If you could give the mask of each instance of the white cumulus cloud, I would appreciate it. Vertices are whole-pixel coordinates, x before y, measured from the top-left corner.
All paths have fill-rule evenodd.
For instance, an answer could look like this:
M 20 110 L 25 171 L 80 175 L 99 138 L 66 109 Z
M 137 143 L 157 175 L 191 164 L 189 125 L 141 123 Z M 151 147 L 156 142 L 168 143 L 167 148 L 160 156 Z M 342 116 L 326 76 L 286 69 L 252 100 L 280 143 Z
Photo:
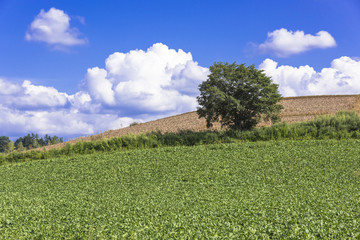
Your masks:
M 70 26 L 70 17 L 62 10 L 54 8 L 51 8 L 47 11 L 41 10 L 30 25 L 27 31 L 25 36 L 26 40 L 31 41 L 35 41 L 44 42 L 54 46 L 66 46 L 81 45 L 86 43 L 88 41 L 84 38 L 80 37 L 80 33 L 77 29 Z
M 207 78 L 209 72 L 208 68 L 201 67 L 193 59 L 191 53 L 187 53 L 182 50 L 169 49 L 166 45 L 158 43 L 145 50 L 135 50 L 125 53 L 115 52 L 106 59 L 104 68 L 97 67 L 89 68 L 85 76 L 82 90 L 74 94 L 58 91 L 55 87 L 38 85 L 26 80 L 19 84 L 0 78 L 0 135 L 5 135 L 13 138 L 23 136 L 28 133 L 49 134 L 67 138 L 82 135 L 88 135 L 128 126 L 132 122 L 143 122 L 195 110 L 197 105 L 198 85 Z
M 268 52 L 273 53 L 279 57 L 287 57 L 287 56 L 304 52 L 317 48 L 327 48 L 336 46 L 336 41 L 328 32 L 324 31 L 319 31 L 316 35 L 306 34 L 302 31 L 289 31 L 286 29 L 282 28 L 268 33 L 268 37 L 265 42 L 259 45 L 258 47 L 261 52 Z
M 59 92 L 56 88 L 32 84 L 29 80 L 25 80 L 21 85 L 12 83 L 3 79 L 0 79 L 0 97 L 1 103 L 11 107 L 31 109 L 48 108 L 59 107 L 63 107 L 67 105 L 69 100 L 69 95 L 65 93 Z
M 208 77 L 209 69 L 200 66 L 193 59 L 191 53 L 186 53 L 182 50 L 169 49 L 165 44 L 157 43 L 152 46 L 145 51 L 141 50 L 135 50 L 125 53 L 116 52 L 110 55 L 106 60 L 106 64 L 105 68 L 96 67 L 88 69 L 85 79 L 86 88 L 90 95 L 97 103 L 101 103 L 105 107 L 117 108 L 122 112 L 128 114 L 132 114 L 148 112 L 171 112 L 178 113 L 195 109 L 197 105 L 195 97 L 198 95 L 198 85 Z
M 156 43 L 146 50 L 135 50 L 124 53 L 116 52 L 110 55 L 105 61 L 105 67 L 97 67 L 89 68 L 85 75 L 82 90 L 74 94 L 58 91 L 55 87 L 38 85 L 26 80 L 19 84 L 0 78 L 0 135 L 12 137 L 19 137 L 32 132 L 42 134 L 58 135 L 65 138 L 99 133 L 111 129 L 116 129 L 127 126 L 134 121 L 143 122 L 195 110 L 197 105 L 198 85 L 207 78 L 210 69 L 199 66 L 197 62 L 193 60 L 191 53 L 172 49 L 161 43 Z M 293 96 L 331 94 L 360 94 L 360 60 L 344 56 L 333 60 L 330 66 L 319 71 L 310 66 L 303 66 L 297 67 L 281 65 L 270 59 L 265 59 L 259 67 L 279 85 L 279 89 L 283 96 Z
M 1 131 L 0 135 L 5 135 L 11 137 L 18 137 L 33 132 L 33 133 L 59 135 L 57 136 L 80 135 L 93 134 L 94 130 L 93 126 L 85 121 L 81 115 L 74 114 L 70 111 L 59 110 L 55 111 L 23 111 L 16 109 L 7 107 L 0 104 L 0 112 L 1 116 L 0 121 Z
M 69 95 L 59 91 L 55 88 L 32 84 L 30 81 L 26 80 L 21 84 L 15 84 L 2 78 L 0 81 L 0 135 L 5 135 L 11 137 L 19 137 L 31 132 L 35 132 L 41 134 L 54 134 L 63 136 L 74 135 L 83 135 L 95 133 L 96 128 L 88 121 L 94 116 L 86 109 L 92 109 L 88 105 L 91 100 L 89 95 L 83 92 L 79 92 L 73 95 Z M 84 113 L 79 113 L 79 109 Z
M 102 102 L 109 105 L 113 105 L 115 102 L 114 96 L 114 92 L 112 88 L 113 86 L 112 82 L 107 78 L 107 72 L 105 69 L 101 69 L 97 67 L 93 67 L 95 68 L 88 69 L 86 76 L 87 85 L 89 92 L 93 97 L 96 101 Z
M 17 84 L 14 84 L 5 80 L 0 78 L 0 95 L 12 95 L 20 91 L 21 91 L 21 87 Z
M 270 59 L 265 59 L 259 67 L 260 69 L 264 70 L 265 74 L 271 77 L 275 83 L 279 84 L 280 93 L 284 96 L 296 96 L 338 94 L 360 94 L 360 61 L 349 57 L 343 56 L 332 61 L 330 68 L 324 68 L 318 72 L 308 65 L 297 67 L 283 65 L 278 67 L 278 63 Z
M 51 87 L 39 86 L 33 85 L 29 80 L 25 80 L 22 85 L 23 91 L 23 95 L 18 98 L 15 105 L 36 107 L 43 106 L 49 107 L 64 106 L 68 101 L 68 94 L 59 92 L 56 88 Z

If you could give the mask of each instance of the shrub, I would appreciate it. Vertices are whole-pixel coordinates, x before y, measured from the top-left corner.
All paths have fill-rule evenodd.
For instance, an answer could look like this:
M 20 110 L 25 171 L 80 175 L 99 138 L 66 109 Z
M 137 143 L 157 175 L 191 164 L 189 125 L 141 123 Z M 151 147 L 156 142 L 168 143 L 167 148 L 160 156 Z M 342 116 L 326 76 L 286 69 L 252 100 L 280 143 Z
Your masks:
M 139 123 L 137 122 L 132 122 L 129 126 L 131 127 L 137 125 L 139 125 Z

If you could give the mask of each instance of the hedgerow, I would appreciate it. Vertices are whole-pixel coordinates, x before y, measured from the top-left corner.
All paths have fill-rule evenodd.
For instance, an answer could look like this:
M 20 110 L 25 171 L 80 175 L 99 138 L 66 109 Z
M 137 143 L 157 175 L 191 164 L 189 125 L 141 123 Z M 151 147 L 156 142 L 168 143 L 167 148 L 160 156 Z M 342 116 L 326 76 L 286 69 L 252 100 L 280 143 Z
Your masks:
M 154 132 L 138 135 L 128 135 L 107 139 L 102 139 L 85 142 L 78 142 L 72 145 L 68 143 L 65 147 L 57 149 L 45 150 L 35 150 L 24 152 L 13 152 L 9 154 L 0 154 L 0 165 L 6 163 L 19 162 L 63 156 L 68 156 L 82 154 L 91 154 L 99 152 L 119 151 L 133 149 L 155 148 L 165 146 L 190 146 L 206 144 L 225 143 L 244 141 L 294 140 L 327 139 L 360 139 L 360 116 L 355 112 L 340 112 L 333 116 L 328 115 L 317 117 L 316 119 L 306 122 L 290 124 L 284 123 L 275 124 L 269 127 L 262 127 L 247 131 L 236 131 L 232 130 L 224 131 L 205 131 L 201 132 L 185 131 L 181 131 L 177 133 L 168 133 Z

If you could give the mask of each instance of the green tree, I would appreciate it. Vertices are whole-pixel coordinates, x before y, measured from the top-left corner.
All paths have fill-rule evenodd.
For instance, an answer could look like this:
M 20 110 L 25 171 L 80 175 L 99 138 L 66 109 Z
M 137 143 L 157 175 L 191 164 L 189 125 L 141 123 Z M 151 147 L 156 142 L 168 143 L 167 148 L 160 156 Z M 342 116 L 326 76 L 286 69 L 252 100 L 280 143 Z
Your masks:
M 15 142 L 16 149 L 17 148 L 18 148 L 20 143 L 22 143 L 23 147 L 27 149 L 36 148 L 48 145 L 64 142 L 62 137 L 54 136 L 52 137 L 46 134 L 43 138 L 40 138 L 38 134 L 31 133 L 23 137 L 18 138 Z
M 59 138 L 59 137 L 55 135 L 56 136 L 51 137 L 53 138 L 50 137 L 50 143 L 51 145 L 56 144 L 62 142 L 63 142 L 62 138 Z
M 5 151 L 6 153 L 10 153 L 13 152 L 15 148 L 14 143 L 13 141 L 10 141 L 7 146 Z
M 21 152 L 25 150 L 25 149 L 22 142 L 19 142 L 19 143 L 16 148 L 17 150 L 17 151 Z
M 221 124 L 235 130 L 248 130 L 254 127 L 263 119 L 267 121 L 271 120 L 273 122 L 280 120 L 280 112 L 283 106 L 277 103 L 281 100 L 281 96 L 278 92 L 278 85 L 273 83 L 270 77 L 267 77 L 262 70 L 256 69 L 254 65 L 246 67 L 244 63 L 240 65 L 218 62 L 210 67 L 210 75 L 208 75 L 208 79 L 199 85 L 200 94 L 197 99 L 200 106 L 197 111 L 200 118 L 205 117 L 207 122 L 207 127 L 211 127 L 213 122 L 220 121 Z
M 8 144 L 9 144 L 10 140 L 9 137 L 5 136 L 0 136 L 0 152 L 5 152 Z
M 33 139 L 32 147 L 35 148 L 41 147 L 40 146 L 37 139 L 35 139 L 37 138 Z

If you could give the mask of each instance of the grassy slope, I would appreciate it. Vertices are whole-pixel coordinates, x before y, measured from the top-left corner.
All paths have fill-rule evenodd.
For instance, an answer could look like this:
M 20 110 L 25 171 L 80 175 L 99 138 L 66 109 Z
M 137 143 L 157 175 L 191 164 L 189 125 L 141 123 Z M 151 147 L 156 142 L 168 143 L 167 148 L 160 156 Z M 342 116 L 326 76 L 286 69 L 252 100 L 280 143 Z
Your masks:
M 303 239 L 308 237 L 325 238 L 359 237 L 360 207 L 360 142 L 356 140 L 321 140 L 315 141 L 262 142 L 210 145 L 191 147 L 173 147 L 89 155 L 66 159 L 54 159 L 0 166 L 0 239 L 66 238 L 155 238 L 165 239 L 172 238 L 209 238 L 214 237 L 233 238 L 270 237 L 277 238 L 294 237 Z

